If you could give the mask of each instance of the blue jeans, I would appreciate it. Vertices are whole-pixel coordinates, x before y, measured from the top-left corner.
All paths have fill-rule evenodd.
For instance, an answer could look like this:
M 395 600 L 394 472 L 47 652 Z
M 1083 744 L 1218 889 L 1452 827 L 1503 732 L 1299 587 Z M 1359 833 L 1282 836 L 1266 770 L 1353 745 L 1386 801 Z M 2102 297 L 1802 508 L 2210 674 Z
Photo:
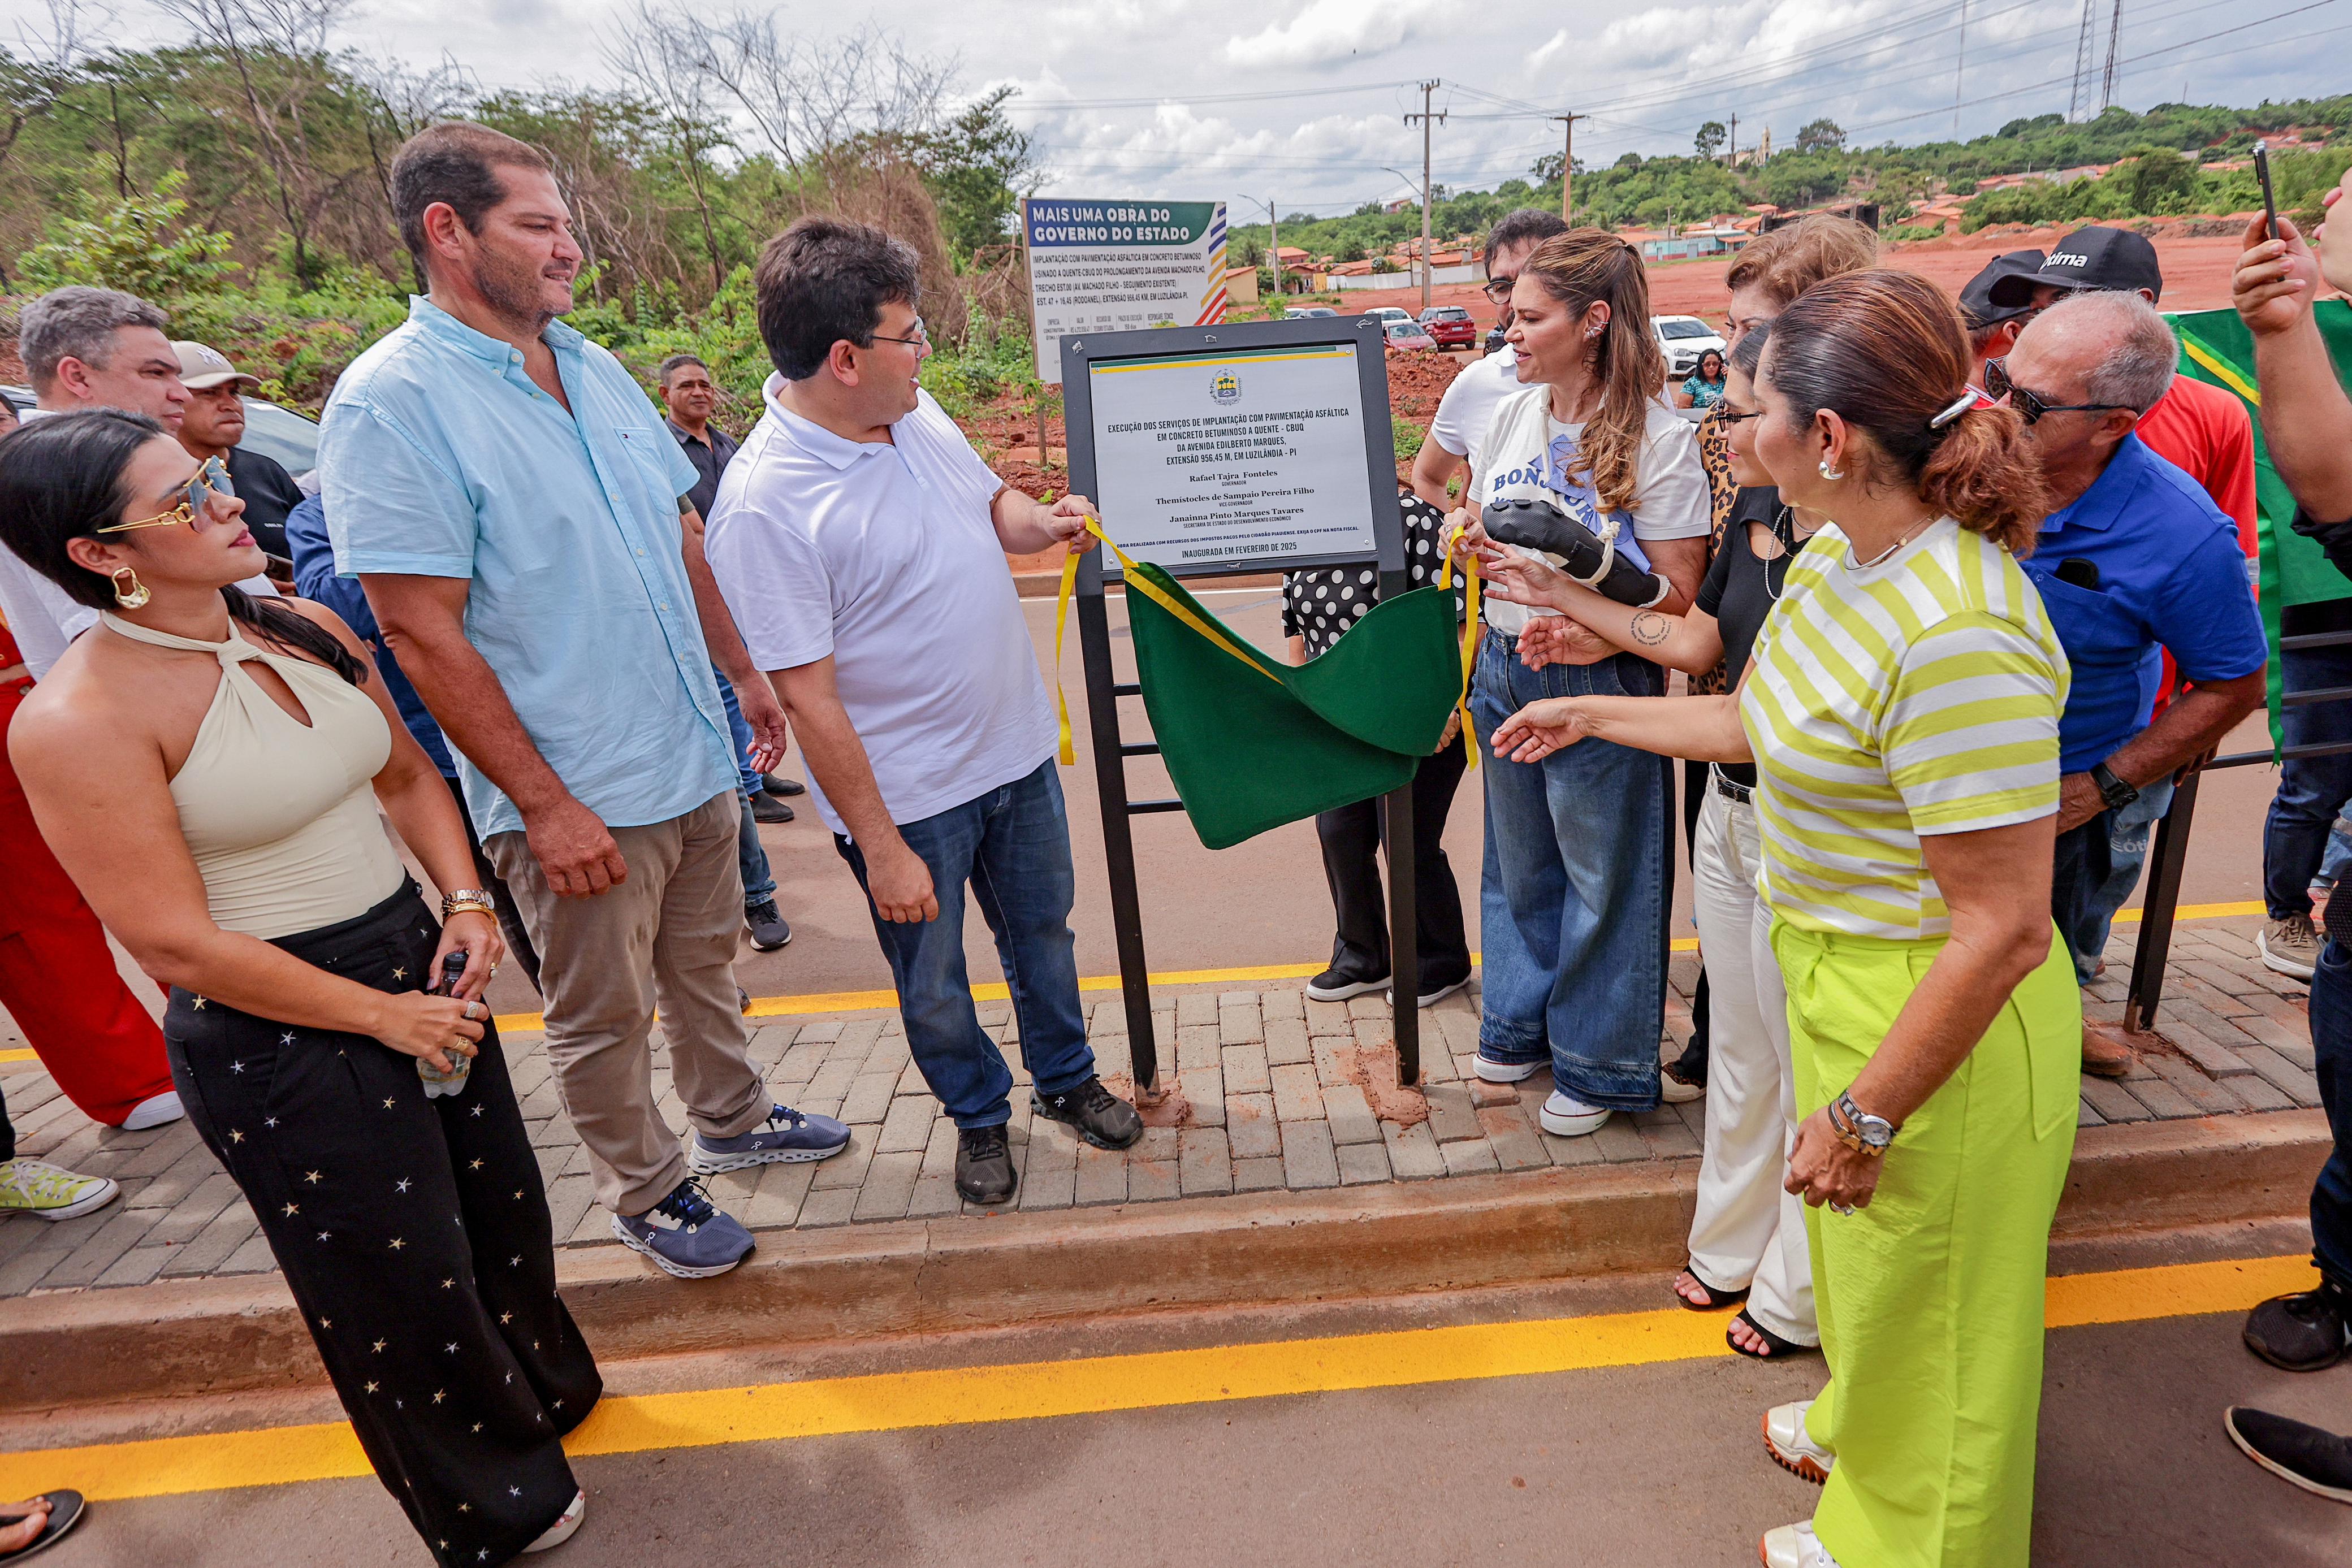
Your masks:
M 2332 822 L 2352 795 L 2352 752 L 2317 758 L 2287 759 L 2282 764 L 2278 786 L 2267 817 L 2264 839 L 2264 893 L 2268 916 L 2275 920 L 2310 912 L 2309 885 L 2320 868 Z M 2283 651 L 2281 671 L 2284 690 L 2291 692 L 2352 685 L 2352 646 Z M 2285 747 L 2352 741 L 2352 702 L 2284 708 L 2281 730 Z
M 2309 1209 L 2315 1264 L 2327 1277 L 2352 1288 L 2352 953 L 2333 938 L 2326 943 L 2316 964 L 2310 991 L 2310 1019 L 2315 1053 L 2315 1071 L 2335 1145 L 2315 1185 Z
M 1470 699 L 1485 776 L 1486 851 L 1482 879 L 1483 1014 L 1479 1051 L 1494 1060 L 1523 1062 L 1550 1060 L 1556 1087 L 1590 1104 L 1635 1112 L 1654 1108 L 1659 1099 L 1668 911 L 1666 894 L 1668 759 L 1605 742 L 1587 739 L 1531 765 L 1494 758 L 1490 737 L 1501 721 L 1531 701 L 1570 695 L 1658 695 L 1664 685 L 1658 667 L 1627 653 L 1582 666 L 1555 664 L 1532 672 L 1518 662 L 1513 641 L 1489 632 L 1480 642 Z
M 1074 936 L 1067 924 L 1076 894 L 1063 795 L 1050 758 L 1030 775 L 960 806 L 898 828 L 901 837 L 929 867 L 940 907 L 939 917 L 925 923 L 887 923 L 868 905 L 897 988 L 911 1053 L 930 1089 L 960 1129 L 1001 1125 L 1009 1121 L 1012 1076 L 999 1048 L 982 1031 L 971 992 L 962 939 L 967 881 L 992 933 L 1014 1007 L 1024 1063 L 1038 1092 L 1050 1096 L 1076 1087 L 1097 1072 L 1079 1000 Z M 836 835 L 836 847 L 865 888 L 868 870 L 862 852 L 852 841 Z
M 741 713 L 732 685 L 714 664 L 713 671 L 730 723 L 737 761 L 741 799 L 741 811 L 739 836 L 739 860 L 746 908 L 772 898 L 777 883 L 759 837 L 751 802 L 762 787 L 761 775 L 749 761 L 749 749 L 756 738 Z
M 2083 946 L 2073 950 L 2079 983 L 2088 984 L 2107 942 L 2115 916 L 2137 888 L 2147 859 L 2153 826 L 2168 810 L 2174 795 L 2174 783 L 2169 775 L 2148 785 L 2131 804 L 2105 814 L 2109 823 L 2109 863 L 2105 880 L 2084 892 L 2078 932 Z

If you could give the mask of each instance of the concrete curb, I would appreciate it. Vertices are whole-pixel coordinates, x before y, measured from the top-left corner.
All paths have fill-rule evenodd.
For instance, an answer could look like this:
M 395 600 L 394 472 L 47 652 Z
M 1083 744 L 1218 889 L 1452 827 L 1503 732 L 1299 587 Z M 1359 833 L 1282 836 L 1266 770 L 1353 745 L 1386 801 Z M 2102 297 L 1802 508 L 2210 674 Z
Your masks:
M 964 1220 L 902 1221 L 813 1232 L 772 1233 L 748 1265 L 712 1282 L 673 1281 L 617 1246 L 564 1251 L 557 1260 L 564 1297 L 602 1359 L 1015 1324 L 1108 1313 L 1378 1296 L 1671 1269 L 1682 1260 L 1697 1166 L 1687 1158 L 1302 1193 L 1273 1193 Z M 324 1374 L 281 1279 L 268 1275 L 42 1295 L 0 1301 L 0 1414 L 138 1399 L 319 1385 Z M 2063 1239 L 2300 1216 L 2332 1143 L 2321 1112 L 2292 1112 L 2083 1129 L 2054 1233 Z

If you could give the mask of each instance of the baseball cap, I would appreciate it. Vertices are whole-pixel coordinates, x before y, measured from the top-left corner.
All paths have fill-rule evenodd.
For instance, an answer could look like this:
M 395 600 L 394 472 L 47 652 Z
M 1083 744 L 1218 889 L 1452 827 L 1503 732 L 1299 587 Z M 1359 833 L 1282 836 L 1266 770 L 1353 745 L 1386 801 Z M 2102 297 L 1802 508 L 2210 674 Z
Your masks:
M 191 340 L 175 340 L 172 345 L 178 358 L 183 384 L 192 391 L 206 390 L 234 381 L 257 388 L 260 385 L 257 378 L 237 370 L 226 357 L 208 346 Z
M 1960 290 L 1959 300 L 1971 329 L 1982 329 L 2027 312 L 2030 308 L 2031 286 L 2045 258 L 2041 249 L 2025 249 L 2001 254 L 1981 270 Z M 2026 281 L 2010 291 L 2011 298 L 2001 298 L 2000 284 L 2013 277 Z
M 2147 289 L 2154 297 L 2160 297 L 2163 280 L 2155 247 L 2146 236 L 2127 229 L 2094 225 L 2079 229 L 2060 242 L 2042 265 L 2034 282 L 2076 289 L 2119 291 Z

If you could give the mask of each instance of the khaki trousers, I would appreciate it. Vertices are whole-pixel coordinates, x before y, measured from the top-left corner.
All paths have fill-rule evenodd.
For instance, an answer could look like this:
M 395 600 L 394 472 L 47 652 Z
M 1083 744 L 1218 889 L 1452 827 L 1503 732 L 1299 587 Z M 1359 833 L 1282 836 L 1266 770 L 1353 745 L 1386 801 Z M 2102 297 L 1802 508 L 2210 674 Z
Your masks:
M 642 1215 L 688 1175 L 678 1135 L 661 1116 L 653 1086 L 650 1034 L 659 1006 L 676 1090 L 694 1127 L 713 1139 L 740 1135 L 764 1121 L 772 1102 L 748 1054 L 749 1032 L 740 1010 L 732 967 L 743 912 L 738 847 L 740 805 L 730 791 L 668 822 L 610 830 L 628 867 L 627 880 L 596 896 L 555 895 L 520 831 L 493 834 L 484 847 L 512 894 L 541 956 L 547 1050 L 565 1109 L 588 1150 L 596 1198 L 618 1215 Z

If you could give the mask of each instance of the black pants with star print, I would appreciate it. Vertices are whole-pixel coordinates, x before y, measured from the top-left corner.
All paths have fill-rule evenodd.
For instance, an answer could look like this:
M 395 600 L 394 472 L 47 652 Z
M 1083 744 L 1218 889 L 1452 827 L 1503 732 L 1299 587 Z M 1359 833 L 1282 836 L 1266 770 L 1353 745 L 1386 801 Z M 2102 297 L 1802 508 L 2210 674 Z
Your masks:
M 373 1468 L 445 1568 L 481 1568 L 510 1560 L 563 1513 L 578 1489 L 558 1439 L 589 1414 L 603 1388 L 594 1362 L 556 1291 L 551 1221 L 541 1176 L 493 1025 L 460 1094 L 427 1099 L 414 1059 L 369 1038 L 273 1021 L 173 988 L 164 1023 L 172 1074 L 196 1129 L 249 1199 Z M 413 882 L 364 915 L 275 943 L 322 969 L 390 993 L 422 988 L 437 942 L 437 927 Z

